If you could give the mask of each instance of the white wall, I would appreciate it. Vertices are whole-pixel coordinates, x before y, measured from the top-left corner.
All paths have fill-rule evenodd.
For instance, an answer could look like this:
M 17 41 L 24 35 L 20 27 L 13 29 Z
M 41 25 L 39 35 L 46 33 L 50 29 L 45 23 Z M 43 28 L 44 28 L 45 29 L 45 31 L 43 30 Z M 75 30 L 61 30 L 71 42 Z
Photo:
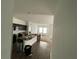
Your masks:
M 53 24 L 50 24 L 48 27 L 48 35 L 51 40 L 53 39 Z
M 77 25 L 75 24 L 77 24 L 76 15 L 76 0 L 62 0 L 58 2 L 60 3 L 59 4 L 57 8 L 57 12 L 55 16 L 54 25 L 54 38 L 52 48 L 51 59 L 77 59 L 77 31 L 76 33 L 77 29 Z
M 33 22 L 28 22 L 29 25 L 28 26 L 30 26 L 28 27 L 29 28 L 28 31 L 31 31 L 31 33 L 33 33 L 33 34 L 37 34 L 37 31 L 38 31 L 38 24 Z M 31 27 L 29 28 L 29 27 Z M 30 29 L 31 28 L 31 30 Z
M 1 3 L 1 59 L 11 59 L 11 50 L 12 42 L 11 44 L 12 40 L 12 18 L 13 14 L 12 16 L 13 12 L 12 14 L 13 10 L 13 5 L 14 1 L 12 0 L 2 0 Z

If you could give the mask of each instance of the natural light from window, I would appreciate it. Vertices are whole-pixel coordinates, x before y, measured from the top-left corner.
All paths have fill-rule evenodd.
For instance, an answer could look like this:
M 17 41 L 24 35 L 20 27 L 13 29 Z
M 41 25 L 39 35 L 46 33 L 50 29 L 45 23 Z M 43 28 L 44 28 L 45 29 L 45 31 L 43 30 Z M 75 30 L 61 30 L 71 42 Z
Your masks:
M 47 27 L 39 27 L 39 33 L 44 34 L 48 33 L 47 32 Z
M 44 34 L 47 33 L 47 28 L 43 28 L 43 32 Z
M 42 27 L 39 27 L 39 33 L 42 33 Z

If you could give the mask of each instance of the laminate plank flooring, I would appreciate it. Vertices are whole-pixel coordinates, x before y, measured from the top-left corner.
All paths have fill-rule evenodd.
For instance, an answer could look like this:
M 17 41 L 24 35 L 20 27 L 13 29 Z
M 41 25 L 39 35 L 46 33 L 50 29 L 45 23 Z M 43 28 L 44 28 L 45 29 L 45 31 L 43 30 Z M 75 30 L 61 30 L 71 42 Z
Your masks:
M 40 41 L 41 42 L 36 42 L 32 47 L 32 56 L 27 56 L 23 53 L 19 54 L 16 52 L 16 47 L 13 48 L 12 51 L 11 59 L 50 59 L 50 47 L 48 42 Z

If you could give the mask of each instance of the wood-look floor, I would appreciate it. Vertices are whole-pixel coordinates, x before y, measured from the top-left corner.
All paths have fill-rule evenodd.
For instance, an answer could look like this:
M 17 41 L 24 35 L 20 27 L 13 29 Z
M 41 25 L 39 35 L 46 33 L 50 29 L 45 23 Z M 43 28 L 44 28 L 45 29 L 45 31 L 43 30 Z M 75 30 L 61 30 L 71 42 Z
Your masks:
M 14 49 L 12 51 L 11 59 L 50 59 L 50 48 L 49 43 L 42 41 L 38 42 L 36 42 L 32 47 L 32 56 L 27 56 L 23 53 L 20 54 L 16 53 L 15 46 Z

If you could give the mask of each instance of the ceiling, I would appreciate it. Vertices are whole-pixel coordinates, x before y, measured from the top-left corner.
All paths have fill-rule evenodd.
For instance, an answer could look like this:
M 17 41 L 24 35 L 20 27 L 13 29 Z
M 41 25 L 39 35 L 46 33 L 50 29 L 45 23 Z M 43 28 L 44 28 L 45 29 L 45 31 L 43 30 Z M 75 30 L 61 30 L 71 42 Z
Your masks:
M 33 14 L 28 15 L 24 15 L 20 14 L 19 16 L 19 14 L 13 17 L 17 18 L 25 21 L 27 21 L 25 22 L 30 21 L 35 23 L 44 24 L 53 24 L 54 19 L 54 15 L 31 15 Z
M 14 9 L 14 14 L 42 14 L 47 15 L 45 14 L 50 15 L 55 14 L 55 12 L 57 4 L 58 1 L 56 0 L 15 0 L 14 4 L 15 2 L 14 6 L 15 4 Z
M 14 17 L 24 20 L 30 19 L 27 16 L 30 15 L 32 18 L 31 19 L 32 21 L 36 21 L 39 20 L 38 18 L 36 18 L 36 20 L 35 20 L 35 17 L 40 17 L 41 19 L 40 19 L 40 23 L 45 23 L 47 21 L 47 22 L 51 20 L 48 19 L 49 18 L 49 16 L 48 17 L 47 19 L 41 16 L 36 16 L 36 15 L 50 15 L 50 16 L 53 16 L 56 13 L 56 6 L 57 6 L 58 0 L 15 0 L 15 4 L 14 4 Z M 33 16 L 33 15 L 35 15 Z M 31 15 L 32 15 L 32 16 Z M 34 19 L 33 19 L 34 18 Z M 38 21 L 39 22 L 39 21 Z

